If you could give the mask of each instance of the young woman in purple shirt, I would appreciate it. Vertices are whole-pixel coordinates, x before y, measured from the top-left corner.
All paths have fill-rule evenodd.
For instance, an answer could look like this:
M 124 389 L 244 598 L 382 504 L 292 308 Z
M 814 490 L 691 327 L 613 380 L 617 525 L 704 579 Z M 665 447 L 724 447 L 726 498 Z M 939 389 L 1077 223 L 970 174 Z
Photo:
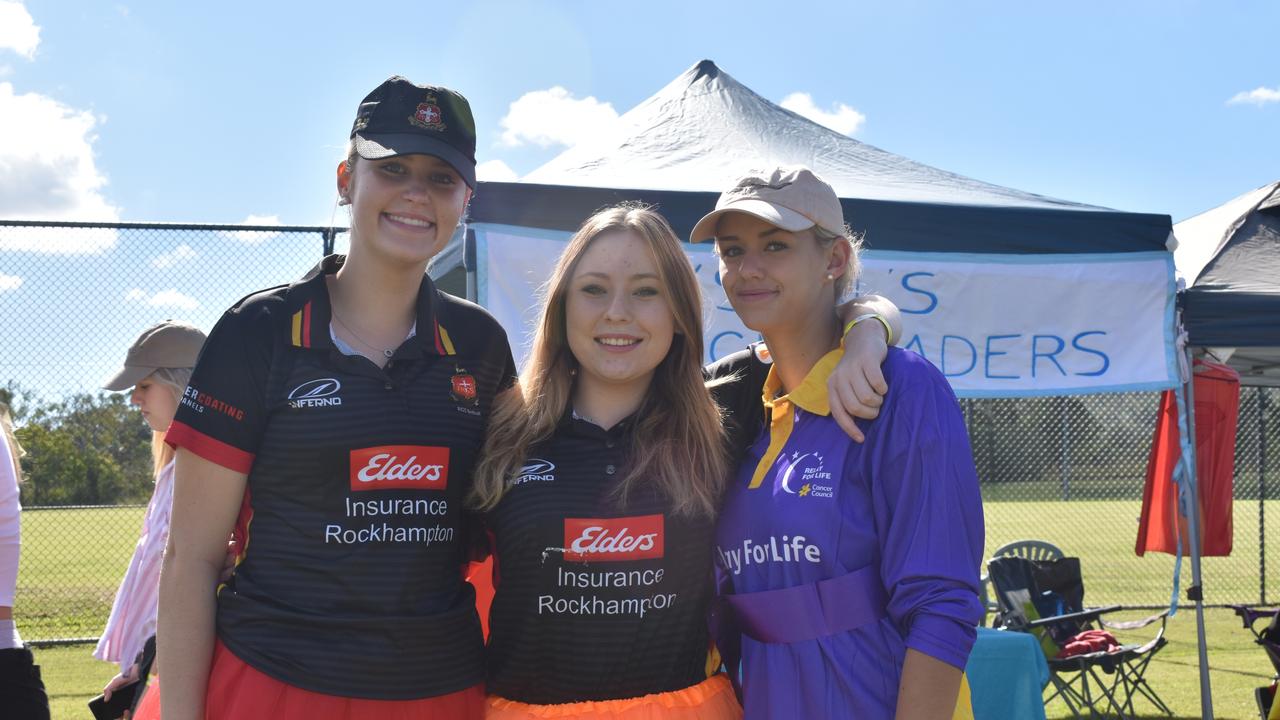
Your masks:
M 806 168 L 785 167 L 743 177 L 695 228 L 692 241 L 715 240 L 725 294 L 745 324 L 763 335 L 772 365 L 764 384 L 763 402 L 768 421 L 729 485 L 715 540 L 726 630 L 720 639 L 733 676 L 740 681 L 746 718 L 896 718 L 900 720 L 970 716 L 961 676 L 983 610 L 978 598 L 978 574 L 983 546 L 983 519 L 977 479 L 959 406 L 941 373 L 918 355 L 891 347 L 882 369 L 889 388 L 877 419 L 859 422 L 866 443 L 854 444 L 831 416 L 825 382 L 844 353 L 835 300 L 856 277 L 858 242 L 846 227 L 836 193 Z

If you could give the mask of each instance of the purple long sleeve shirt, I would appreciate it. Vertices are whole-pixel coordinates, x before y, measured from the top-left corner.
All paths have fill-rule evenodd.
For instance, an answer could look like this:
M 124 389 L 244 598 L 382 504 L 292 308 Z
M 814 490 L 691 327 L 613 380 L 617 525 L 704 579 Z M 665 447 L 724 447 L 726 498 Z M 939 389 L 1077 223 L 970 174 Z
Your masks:
M 917 354 L 892 348 L 882 368 L 890 389 L 877 420 L 860 422 L 867 439 L 863 445 L 852 442 L 827 413 L 825 379 L 839 357 L 839 350 L 820 360 L 803 384 L 775 406 L 773 423 L 752 446 L 730 489 L 717 531 L 717 571 L 724 587 L 738 594 L 780 589 L 837 577 L 875 565 L 887 599 L 885 617 L 856 628 L 801 642 L 766 643 L 742 636 L 741 678 L 746 718 L 893 718 L 906 648 L 912 648 L 963 670 L 982 614 L 978 587 L 984 532 L 981 497 L 963 419 L 956 398 L 940 372 Z M 777 457 L 758 473 L 761 459 L 771 455 L 771 439 Z M 775 622 L 786 625 L 789 619 L 781 612 Z M 778 382 L 771 372 L 766 392 Z

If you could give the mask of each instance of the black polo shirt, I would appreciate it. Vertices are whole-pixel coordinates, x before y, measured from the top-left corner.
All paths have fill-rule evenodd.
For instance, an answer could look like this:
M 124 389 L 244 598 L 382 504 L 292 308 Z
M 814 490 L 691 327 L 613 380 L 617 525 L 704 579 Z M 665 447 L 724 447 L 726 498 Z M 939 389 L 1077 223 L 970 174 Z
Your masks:
M 742 457 L 764 427 L 765 420 L 762 396 L 764 382 L 767 377 L 772 361 L 763 343 L 756 343 L 743 350 L 731 354 L 704 368 L 704 376 L 710 380 L 725 380 L 712 388 L 713 396 L 724 412 L 732 465 L 736 468 Z
M 620 508 L 611 497 L 630 455 L 630 424 L 628 420 L 606 431 L 584 420 L 565 418 L 551 439 L 532 448 L 523 468 L 498 506 L 485 517 L 496 543 L 495 595 L 490 614 L 488 691 L 521 702 L 543 704 L 626 698 L 683 689 L 706 679 L 719 663 L 711 656 L 706 614 L 712 594 L 712 519 L 676 516 L 653 490 L 642 487 Z
M 514 367 L 505 332 L 484 309 L 440 292 L 424 277 L 418 297 L 416 334 L 402 343 L 384 369 L 362 357 L 343 355 L 330 338 L 330 307 L 324 275 L 336 272 L 345 258 L 331 255 L 299 282 L 253 294 L 227 311 L 208 338 L 166 440 L 216 463 L 248 474 L 248 535 L 242 562 L 217 597 L 217 633 L 232 653 L 263 673 L 300 688 L 340 696 L 382 699 L 414 699 L 451 693 L 482 681 L 482 643 L 472 587 L 461 579 L 465 555 L 463 503 L 493 397 L 513 381 Z

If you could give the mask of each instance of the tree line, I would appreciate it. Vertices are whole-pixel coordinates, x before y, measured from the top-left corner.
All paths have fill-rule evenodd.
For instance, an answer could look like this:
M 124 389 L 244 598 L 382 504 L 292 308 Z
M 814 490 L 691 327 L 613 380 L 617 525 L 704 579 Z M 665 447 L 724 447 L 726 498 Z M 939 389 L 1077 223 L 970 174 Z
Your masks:
M 151 432 L 138 410 L 129 405 L 126 395 L 115 393 L 80 393 L 47 402 L 11 383 L 0 389 L 0 400 L 9 405 L 15 421 L 15 434 L 25 453 L 21 461 L 24 481 L 19 490 L 23 505 L 104 505 L 145 503 L 153 490 Z

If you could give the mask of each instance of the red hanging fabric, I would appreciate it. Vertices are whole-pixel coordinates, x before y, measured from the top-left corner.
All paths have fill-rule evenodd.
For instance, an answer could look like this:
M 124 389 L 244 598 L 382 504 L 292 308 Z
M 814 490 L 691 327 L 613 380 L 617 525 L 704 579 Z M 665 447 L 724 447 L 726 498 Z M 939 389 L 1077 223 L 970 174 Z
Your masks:
M 1197 467 L 1201 520 L 1202 556 L 1227 556 L 1232 550 L 1232 499 L 1235 441 L 1239 407 L 1239 375 L 1231 367 L 1195 359 L 1193 381 Z M 1178 513 L 1177 490 L 1171 476 L 1180 456 L 1176 401 L 1173 391 L 1165 391 L 1162 397 L 1147 470 L 1142 509 L 1135 551 L 1140 556 L 1149 551 L 1173 554 L 1177 553 L 1177 538 L 1181 536 L 1184 555 L 1190 551 L 1190 532 L 1187 518 Z

